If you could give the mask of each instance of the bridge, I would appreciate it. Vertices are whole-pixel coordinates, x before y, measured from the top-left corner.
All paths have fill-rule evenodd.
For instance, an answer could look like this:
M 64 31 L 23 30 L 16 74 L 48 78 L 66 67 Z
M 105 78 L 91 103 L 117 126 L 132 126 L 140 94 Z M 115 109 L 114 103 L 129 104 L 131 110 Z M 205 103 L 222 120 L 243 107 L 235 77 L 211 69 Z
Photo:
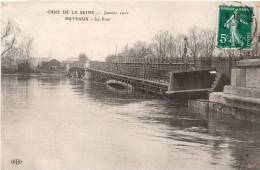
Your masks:
M 113 73 L 105 71 L 103 71 L 91 68 L 88 68 L 85 70 L 91 73 L 91 79 L 96 81 L 105 82 L 109 80 L 117 80 L 117 81 L 126 83 L 138 89 L 144 90 L 148 90 L 153 93 L 159 93 L 163 94 L 168 88 L 168 84 L 165 82 L 153 81 L 136 77 L 128 76 L 120 74 Z
M 189 98 L 207 98 L 209 93 L 215 91 L 223 91 L 223 86 L 229 83 L 230 65 L 233 61 L 222 59 L 209 60 L 202 59 L 195 62 L 170 62 L 166 63 L 162 62 L 119 62 L 115 63 L 107 62 L 90 61 L 89 66 L 85 68 L 88 79 L 101 82 L 106 82 L 110 80 L 117 80 L 115 81 L 128 84 L 137 89 L 138 89 L 157 94 L 163 94 L 168 97 Z
M 67 73 L 69 77 L 77 78 L 81 78 L 84 77 L 85 73 L 85 71 L 84 67 L 78 67 L 72 66 L 74 67 L 69 68 Z

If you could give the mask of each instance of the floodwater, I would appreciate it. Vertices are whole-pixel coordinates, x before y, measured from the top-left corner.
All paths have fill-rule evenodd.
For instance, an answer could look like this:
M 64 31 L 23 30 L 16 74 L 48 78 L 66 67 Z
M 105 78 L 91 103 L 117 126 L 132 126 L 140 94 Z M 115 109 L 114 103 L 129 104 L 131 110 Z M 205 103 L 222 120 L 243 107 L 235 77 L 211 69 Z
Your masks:
M 185 106 L 140 92 L 116 91 L 103 84 L 95 82 L 71 80 L 64 78 L 21 77 L 13 76 L 2 76 L 1 82 L 2 141 L 2 170 L 205 170 L 260 169 L 260 126 L 249 123 L 231 120 L 222 115 L 210 115 L 209 120 L 202 116 L 189 112 Z M 12 163 L 12 159 L 23 161 L 18 164 Z

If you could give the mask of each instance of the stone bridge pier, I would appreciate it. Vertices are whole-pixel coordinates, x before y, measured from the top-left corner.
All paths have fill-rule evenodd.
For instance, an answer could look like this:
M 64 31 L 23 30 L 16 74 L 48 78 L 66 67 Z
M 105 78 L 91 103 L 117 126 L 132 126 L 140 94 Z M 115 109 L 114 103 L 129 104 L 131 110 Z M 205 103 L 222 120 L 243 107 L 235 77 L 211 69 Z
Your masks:
M 225 86 L 223 92 L 217 92 L 211 93 L 209 99 L 210 101 L 209 106 L 209 110 L 210 110 L 230 115 L 238 119 L 250 121 L 260 123 L 260 59 L 249 59 L 247 60 L 242 60 L 237 62 L 237 67 L 233 68 L 231 74 L 231 85 Z

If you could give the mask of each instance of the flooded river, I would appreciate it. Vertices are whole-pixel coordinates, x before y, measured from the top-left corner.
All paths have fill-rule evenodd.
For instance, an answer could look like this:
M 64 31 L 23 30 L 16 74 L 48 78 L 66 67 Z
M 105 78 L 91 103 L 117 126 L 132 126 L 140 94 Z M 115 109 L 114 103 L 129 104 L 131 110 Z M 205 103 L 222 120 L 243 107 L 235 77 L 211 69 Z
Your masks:
M 138 92 L 116 91 L 100 83 L 71 80 L 64 78 L 19 77 L 14 76 L 3 76 L 1 80 L 2 144 L 2 170 L 9 170 L 205 170 L 260 169 L 260 127 L 249 123 L 232 121 L 222 115 L 215 116 L 211 115 L 209 120 L 196 114 L 189 112 L 185 106 L 163 99 Z M 11 163 L 16 158 L 23 162 L 19 164 Z

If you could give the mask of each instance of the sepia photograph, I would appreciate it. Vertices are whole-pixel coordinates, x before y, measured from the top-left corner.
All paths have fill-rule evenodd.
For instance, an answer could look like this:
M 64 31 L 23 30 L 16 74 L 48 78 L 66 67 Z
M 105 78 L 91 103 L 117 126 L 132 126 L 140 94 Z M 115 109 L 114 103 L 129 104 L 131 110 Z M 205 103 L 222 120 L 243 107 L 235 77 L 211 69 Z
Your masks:
M 260 1 L 83 1 L 68 1 L 1 1 L 1 170 L 8 170 L 260 170 L 260 17 Z

